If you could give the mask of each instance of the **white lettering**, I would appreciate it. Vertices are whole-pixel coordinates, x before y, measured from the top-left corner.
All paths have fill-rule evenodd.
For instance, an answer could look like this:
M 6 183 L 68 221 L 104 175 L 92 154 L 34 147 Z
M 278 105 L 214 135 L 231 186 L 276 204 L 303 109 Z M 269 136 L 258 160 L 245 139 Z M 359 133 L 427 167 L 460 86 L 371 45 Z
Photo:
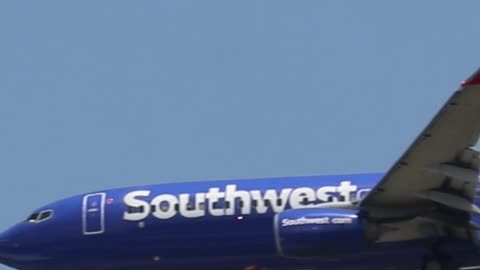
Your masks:
M 282 222 L 282 227 L 290 226 L 294 226 L 312 224 L 316 224 L 320 225 L 325 224 L 330 224 L 330 219 L 329 217 L 315 218 L 310 218 L 300 217 L 302 218 L 294 219 L 283 219 Z
M 343 197 L 345 201 L 351 201 L 351 194 L 356 191 L 358 187 L 354 185 L 353 184 L 352 186 L 350 181 L 342 181 L 337 189 L 337 192 Z
M 295 209 L 309 207 L 307 206 L 312 206 L 312 204 L 315 200 L 315 191 L 311 188 L 307 187 L 304 187 L 300 188 L 294 189 L 290 196 L 290 200 L 289 201 L 291 208 Z
M 227 185 L 226 188 L 225 197 L 225 201 L 229 204 L 225 212 L 226 215 L 234 215 L 235 213 L 235 208 L 236 204 L 241 202 L 241 214 L 250 214 L 251 212 L 251 204 L 250 193 L 246 191 L 237 191 L 237 186 L 235 185 Z
M 264 201 L 269 201 L 272 208 L 275 213 L 277 213 L 281 212 L 285 210 L 288 199 L 289 194 L 291 193 L 292 189 L 288 188 L 287 189 L 283 189 L 280 191 L 280 195 L 279 196 L 276 190 L 267 190 L 264 195 Z
M 179 197 L 179 211 L 181 215 L 185 217 L 190 218 L 200 217 L 205 215 L 205 210 L 200 209 L 201 205 L 205 203 L 205 194 L 203 193 L 199 193 L 195 194 L 195 201 L 194 203 L 190 201 L 190 194 L 180 194 Z
M 356 199 L 361 199 L 370 189 L 364 189 L 358 190 L 358 186 L 354 185 L 349 181 L 341 181 L 338 186 L 325 186 L 315 189 L 308 187 L 258 190 L 239 190 L 236 184 L 227 184 L 224 188 L 216 187 L 209 188 L 207 192 L 185 193 L 176 195 L 172 194 L 161 194 L 153 198 L 149 201 L 145 198 L 150 196 L 151 190 L 141 190 L 133 191 L 125 195 L 123 200 L 128 209 L 123 215 L 123 220 L 134 221 L 141 220 L 147 218 L 150 214 L 159 219 L 168 219 L 172 218 L 178 214 L 187 218 L 196 218 L 204 216 L 208 214 L 214 216 L 230 216 L 238 214 L 245 215 L 249 215 L 254 211 L 259 214 L 264 214 L 270 211 L 278 213 L 290 208 L 295 209 L 313 207 L 325 202 L 346 201 L 350 201 Z M 338 219 L 334 219 L 335 224 L 343 224 L 348 223 L 348 220 Z
M 330 201 L 334 202 L 338 200 L 336 198 L 332 196 L 332 193 L 335 193 L 337 189 L 337 187 L 333 186 L 324 186 L 326 187 L 322 187 L 317 190 L 317 198 L 322 201 L 324 202 L 328 202 Z
M 331 223 L 336 224 L 351 224 L 353 223 L 353 219 L 351 218 L 346 217 L 344 218 L 333 218 L 331 219 Z
M 353 222 L 353 218 L 346 217 L 338 218 L 323 217 L 317 218 L 313 218 L 299 217 L 301 218 L 293 219 L 282 219 L 282 227 L 290 226 L 309 225 L 318 225 L 337 224 L 352 224 Z
M 153 216 L 160 219 L 168 219 L 174 217 L 177 213 L 177 212 L 174 206 L 178 203 L 178 199 L 174 196 L 169 194 L 164 194 L 156 197 L 151 201 L 151 205 L 155 206 L 157 210 L 153 212 Z M 166 207 L 161 207 L 163 203 L 165 203 Z
M 132 213 L 128 212 L 130 211 L 124 212 L 123 219 L 125 220 L 134 221 L 138 221 L 144 219 L 148 217 L 150 208 L 148 202 L 142 201 L 144 200 L 137 199 L 137 197 L 147 197 L 151 194 L 149 190 L 137 190 L 139 191 L 134 191 L 127 194 L 123 199 L 124 202 L 127 206 L 140 209 L 144 208 L 144 211 L 141 211 Z
M 220 192 L 220 188 L 210 188 L 208 194 L 207 192 L 206 197 L 208 200 L 208 208 L 211 215 L 216 216 L 221 216 L 225 215 L 225 212 L 224 207 L 217 207 L 220 203 L 220 199 L 224 199 L 225 194 L 224 192 Z
M 263 214 L 267 212 L 268 210 L 268 208 L 265 203 L 264 199 L 261 194 L 261 191 L 259 190 L 252 190 L 250 192 L 252 199 L 256 204 L 256 206 L 255 208 L 257 213 L 259 214 Z

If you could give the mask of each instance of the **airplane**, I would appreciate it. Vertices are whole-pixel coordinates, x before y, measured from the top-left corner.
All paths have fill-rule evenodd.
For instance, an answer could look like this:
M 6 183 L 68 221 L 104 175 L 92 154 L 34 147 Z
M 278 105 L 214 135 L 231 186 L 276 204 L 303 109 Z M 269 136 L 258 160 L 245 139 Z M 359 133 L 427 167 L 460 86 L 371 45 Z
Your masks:
M 480 265 L 480 191 L 477 187 L 480 164 L 479 152 L 474 149 L 480 134 L 480 68 L 460 86 L 421 133 L 386 173 L 314 176 L 175 183 L 112 189 L 77 195 L 51 203 L 36 210 L 24 220 L 0 234 L 0 263 L 21 270 L 122 270 L 131 269 L 154 270 L 161 269 L 184 270 L 313 270 L 328 269 L 351 270 L 377 269 L 394 270 L 451 270 Z

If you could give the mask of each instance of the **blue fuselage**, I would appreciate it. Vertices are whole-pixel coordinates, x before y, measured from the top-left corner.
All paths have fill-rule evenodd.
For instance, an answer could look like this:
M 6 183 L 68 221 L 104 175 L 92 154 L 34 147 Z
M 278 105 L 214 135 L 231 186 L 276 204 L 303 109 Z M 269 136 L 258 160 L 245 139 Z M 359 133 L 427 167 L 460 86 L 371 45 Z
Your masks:
M 279 178 L 247 180 L 177 183 L 107 190 L 71 197 L 40 208 L 28 220 L 18 224 L 0 236 L 0 262 L 21 269 L 223 269 L 320 269 L 324 267 L 340 266 L 344 269 L 363 269 L 375 266 L 379 269 L 390 265 L 409 267 L 418 265 L 426 244 L 420 241 L 412 242 L 379 244 L 351 253 L 333 253 L 327 251 L 349 245 L 351 240 L 340 233 L 335 243 L 324 246 L 325 252 L 318 252 L 325 255 L 312 258 L 291 258 L 280 256 L 274 233 L 274 215 L 289 209 L 312 208 L 322 203 L 361 200 L 380 179 L 382 174 L 362 174 L 358 175 L 343 175 Z M 451 240 L 448 248 L 463 254 L 472 247 L 468 244 Z

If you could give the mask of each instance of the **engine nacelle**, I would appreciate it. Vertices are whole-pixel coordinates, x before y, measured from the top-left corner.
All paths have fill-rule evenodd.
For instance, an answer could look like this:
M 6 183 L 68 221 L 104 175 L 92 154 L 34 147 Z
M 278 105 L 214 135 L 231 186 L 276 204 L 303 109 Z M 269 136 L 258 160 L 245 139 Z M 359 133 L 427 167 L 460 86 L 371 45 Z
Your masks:
M 309 257 L 328 256 L 339 252 L 344 253 L 359 251 L 369 246 L 364 223 L 359 217 L 356 210 L 320 208 L 307 208 L 305 209 L 294 209 L 285 211 L 280 213 L 275 216 L 274 224 L 276 247 L 280 255 L 288 257 Z

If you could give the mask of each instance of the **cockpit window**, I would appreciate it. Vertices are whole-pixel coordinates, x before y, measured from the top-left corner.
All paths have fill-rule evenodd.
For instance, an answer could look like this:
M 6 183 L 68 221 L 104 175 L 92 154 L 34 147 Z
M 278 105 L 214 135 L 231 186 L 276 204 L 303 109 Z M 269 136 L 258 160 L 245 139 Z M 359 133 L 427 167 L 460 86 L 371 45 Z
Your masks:
M 27 222 L 36 222 L 37 219 L 39 215 L 39 213 L 34 213 L 28 217 Z
M 51 210 L 46 210 L 41 212 L 39 217 L 37 221 L 38 222 L 45 220 L 49 218 L 53 215 L 53 211 Z
M 33 213 L 27 220 L 27 222 L 34 223 L 38 223 L 48 219 L 53 216 L 53 210 L 44 210 L 44 211 Z

